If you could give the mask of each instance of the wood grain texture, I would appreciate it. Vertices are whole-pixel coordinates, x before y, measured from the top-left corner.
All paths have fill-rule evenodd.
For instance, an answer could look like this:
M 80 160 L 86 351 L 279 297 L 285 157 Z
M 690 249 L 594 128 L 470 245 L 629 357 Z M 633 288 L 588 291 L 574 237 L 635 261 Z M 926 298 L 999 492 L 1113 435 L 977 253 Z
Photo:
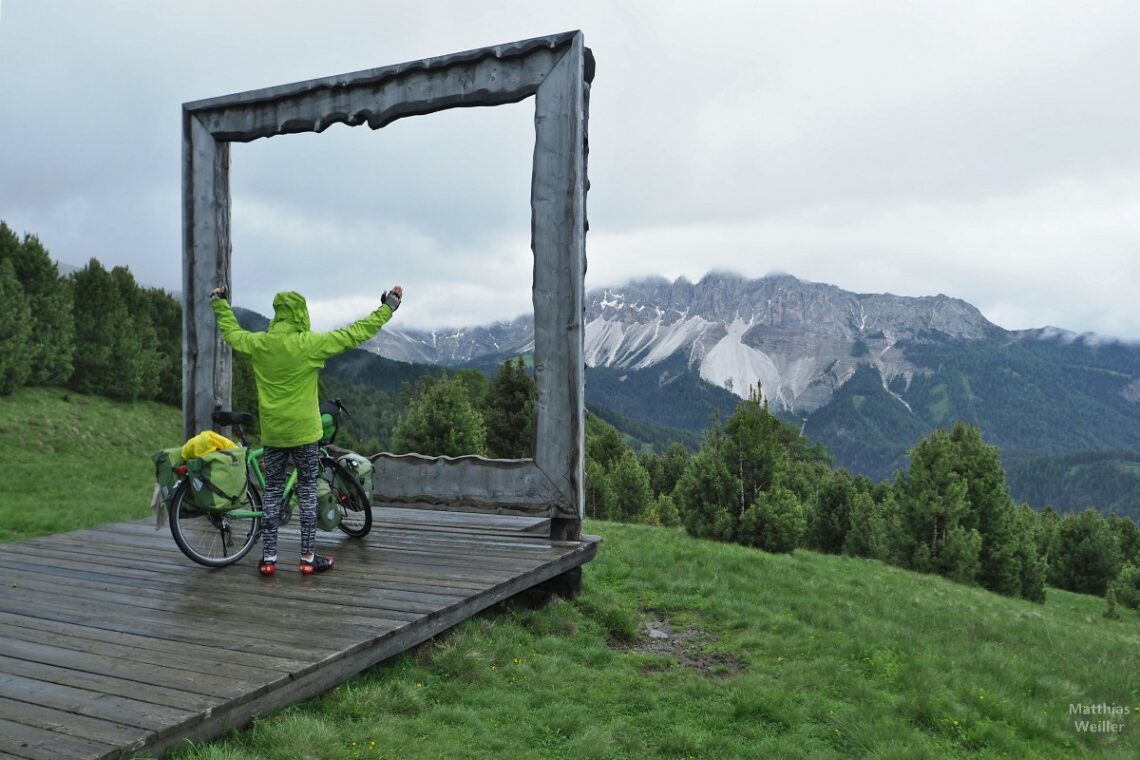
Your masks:
M 563 496 L 540 468 L 532 460 L 492 460 L 477 456 L 447 457 L 432 457 L 415 454 L 395 455 L 381 452 L 371 458 L 375 468 L 373 499 L 389 503 L 457 507 L 495 514 L 548 515 Z
M 254 557 L 227 568 L 212 570 L 195 565 L 180 555 L 169 535 L 143 520 L 5 544 L 5 550 L 15 561 L 0 589 L 0 758 L 114 758 L 138 753 L 158 756 L 182 740 L 206 741 L 269 711 L 314 696 L 365 669 L 438 634 L 493 604 L 576 570 L 595 556 L 599 539 L 557 543 L 528 531 L 549 521 L 543 519 L 397 508 L 377 509 L 379 527 L 363 539 L 320 533 L 321 550 L 337 556 L 337 568 L 327 575 L 303 577 L 285 557 L 299 554 L 299 533 L 292 523 L 281 530 L 279 549 L 283 557 L 275 578 L 258 577 Z M 320 641 L 287 621 L 317 615 L 323 622 Z
M 210 416 L 215 407 L 230 408 L 231 388 L 231 351 L 222 339 L 209 300 L 209 292 L 219 286 L 230 286 L 231 276 L 229 144 L 215 139 L 194 114 L 184 110 L 183 149 L 183 315 L 184 343 L 183 390 L 184 436 L 188 438 L 212 426 Z
M 535 411 L 537 465 L 563 495 L 553 516 L 580 521 L 584 515 L 584 354 L 585 195 L 585 54 L 583 37 L 579 34 L 539 89 L 536 99 L 536 138 L 532 184 L 532 245 L 534 257 L 535 373 L 537 392 Z
M 309 131 L 320 132 L 336 122 L 353 126 L 365 124 L 375 130 L 403 116 L 424 115 L 452 107 L 492 106 L 515 102 L 534 94 L 555 62 L 581 32 L 568 32 L 338 75 L 275 86 L 187 103 L 183 108 L 200 116 L 216 139 L 238 142 L 283 134 Z

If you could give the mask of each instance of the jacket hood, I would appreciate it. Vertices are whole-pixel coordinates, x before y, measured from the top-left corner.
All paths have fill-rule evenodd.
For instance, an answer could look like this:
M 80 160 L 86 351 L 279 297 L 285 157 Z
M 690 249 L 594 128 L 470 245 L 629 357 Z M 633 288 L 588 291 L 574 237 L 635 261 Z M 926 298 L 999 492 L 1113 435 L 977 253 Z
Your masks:
M 310 322 L 306 299 L 298 293 L 291 291 L 284 291 L 277 294 L 273 300 L 274 316 L 267 330 L 277 332 L 306 332 L 310 330 Z

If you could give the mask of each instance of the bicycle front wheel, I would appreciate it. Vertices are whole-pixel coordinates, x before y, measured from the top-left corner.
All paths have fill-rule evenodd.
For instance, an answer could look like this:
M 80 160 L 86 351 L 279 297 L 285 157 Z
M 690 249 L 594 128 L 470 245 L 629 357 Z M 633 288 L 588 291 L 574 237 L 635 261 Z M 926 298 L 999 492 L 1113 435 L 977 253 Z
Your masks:
M 227 566 L 241 560 L 250 550 L 260 535 L 261 517 L 231 517 L 226 513 L 203 510 L 190 504 L 187 498 L 187 485 L 184 481 L 176 487 L 169 508 L 169 522 L 172 535 L 180 550 L 190 559 L 200 564 L 211 567 Z M 255 488 L 250 488 L 251 510 L 261 511 L 261 496 Z
M 320 477 L 328 483 L 340 513 L 339 530 L 352 537 L 363 537 L 370 532 L 372 525 L 372 517 L 370 495 L 366 493 L 354 475 L 331 457 L 322 457 L 320 461 Z

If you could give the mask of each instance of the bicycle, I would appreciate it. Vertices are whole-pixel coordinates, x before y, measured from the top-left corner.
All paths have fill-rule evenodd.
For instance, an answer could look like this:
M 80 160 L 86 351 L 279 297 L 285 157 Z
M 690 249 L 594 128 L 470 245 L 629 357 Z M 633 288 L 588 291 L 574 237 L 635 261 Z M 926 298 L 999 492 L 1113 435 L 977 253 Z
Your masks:
M 180 479 L 171 494 L 168 514 L 171 533 L 180 550 L 193 561 L 209 567 L 227 566 L 241 560 L 252 548 L 260 536 L 265 479 L 261 464 L 265 448 L 251 448 L 243 428 L 254 420 L 251 413 L 219 410 L 212 414 L 215 425 L 235 427 L 246 453 L 248 507 L 241 506 L 225 511 L 205 510 L 187 502 L 189 479 L 184 465 L 175 469 Z M 322 438 L 318 466 L 318 478 L 327 484 L 340 518 L 337 528 L 350 537 L 359 538 L 368 534 L 372 526 L 371 502 L 357 478 L 330 454 L 325 445 L 330 442 Z M 285 525 L 291 518 L 296 496 L 297 474 L 294 469 L 287 478 L 283 494 L 279 525 Z M 347 414 L 347 410 L 337 398 L 336 407 Z

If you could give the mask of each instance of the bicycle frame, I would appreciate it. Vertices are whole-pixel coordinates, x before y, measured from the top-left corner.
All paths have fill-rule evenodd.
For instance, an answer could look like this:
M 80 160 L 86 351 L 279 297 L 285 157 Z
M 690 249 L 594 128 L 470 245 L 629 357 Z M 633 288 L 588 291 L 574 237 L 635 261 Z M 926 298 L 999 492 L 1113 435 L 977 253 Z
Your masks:
M 184 465 L 175 469 L 180 479 L 171 495 L 168 506 L 171 533 L 180 550 L 193 561 L 211 567 L 223 567 L 239 561 L 247 554 L 260 536 L 265 515 L 263 498 L 266 488 L 266 478 L 262 465 L 265 453 L 265 447 L 250 448 L 242 425 L 252 421 L 252 414 L 216 411 L 214 418 L 215 424 L 235 426 L 245 452 L 248 503 L 235 509 L 217 510 L 203 509 L 186 502 L 190 482 Z M 363 538 L 372 528 L 372 515 L 369 496 L 363 489 L 356 475 L 331 455 L 326 447 L 318 445 L 318 487 L 322 482 L 329 486 L 325 494 L 332 502 L 318 500 L 318 526 L 325 530 L 339 530 L 351 538 Z M 299 473 L 294 469 L 287 477 L 283 487 L 279 525 L 283 525 L 292 518 Z M 328 512 L 334 503 L 337 513 Z
M 247 447 L 246 462 L 251 481 L 255 483 L 260 493 L 264 496 L 266 489 L 266 482 L 264 472 L 261 463 L 264 457 L 264 447 L 252 448 Z M 285 481 L 282 492 L 281 510 L 279 524 L 286 525 L 292 516 L 293 506 L 292 502 L 297 486 L 298 474 L 295 468 L 290 471 Z M 233 510 L 227 514 L 240 518 L 263 517 L 263 512 L 251 510 Z M 333 458 L 326 447 L 320 446 L 317 455 L 322 458 Z M 243 445 L 247 443 L 244 432 L 241 426 L 237 426 Z
M 264 456 L 264 447 L 253 449 L 247 449 L 246 465 L 251 478 L 261 494 L 265 493 L 266 483 L 261 461 Z M 279 524 L 284 525 L 288 523 L 292 516 L 293 507 L 292 500 L 296 490 L 298 475 L 294 468 L 287 477 L 283 488 L 281 510 Z M 238 508 L 225 511 L 225 516 L 236 519 L 264 518 L 264 511 Z M 319 450 L 319 455 L 324 458 L 331 458 L 328 450 L 321 446 Z

